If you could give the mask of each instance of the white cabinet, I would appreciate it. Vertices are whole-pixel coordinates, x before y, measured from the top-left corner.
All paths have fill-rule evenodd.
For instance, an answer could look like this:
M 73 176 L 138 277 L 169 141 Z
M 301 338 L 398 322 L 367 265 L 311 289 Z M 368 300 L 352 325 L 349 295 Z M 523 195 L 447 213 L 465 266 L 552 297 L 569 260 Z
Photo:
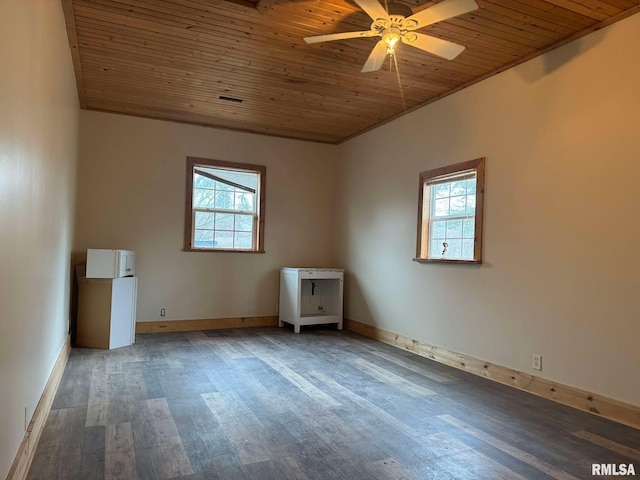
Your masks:
M 279 321 L 280 328 L 285 322 L 294 325 L 294 333 L 300 333 L 300 325 L 330 324 L 336 323 L 340 330 L 343 326 L 343 293 L 344 273 L 343 269 L 291 268 L 282 268 L 280 274 Z
M 126 277 L 135 275 L 135 252 L 127 250 L 99 249 L 87 249 L 86 278 L 115 278 Z
M 78 298 L 78 317 L 77 322 L 76 345 L 84 347 L 111 349 L 131 345 L 135 342 L 137 277 L 130 277 L 109 279 L 97 278 L 87 278 L 83 275 L 78 275 L 78 282 L 79 291 Z

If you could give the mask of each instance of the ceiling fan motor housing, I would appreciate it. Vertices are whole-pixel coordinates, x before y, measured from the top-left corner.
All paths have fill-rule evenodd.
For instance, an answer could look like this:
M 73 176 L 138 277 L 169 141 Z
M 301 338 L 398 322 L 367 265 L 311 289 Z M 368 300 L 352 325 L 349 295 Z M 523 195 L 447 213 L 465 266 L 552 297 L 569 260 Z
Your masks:
M 380 18 L 375 20 L 372 24 L 371 29 L 375 31 L 383 38 L 391 32 L 391 30 L 398 34 L 398 38 L 411 29 L 417 28 L 418 24 L 413 20 L 407 18 L 413 15 L 413 13 L 411 9 L 406 5 L 390 3 L 388 6 L 388 18 Z
M 393 3 L 388 3 L 388 13 L 390 17 L 399 16 L 405 18 L 410 16 L 413 14 L 412 9 L 405 5 Z

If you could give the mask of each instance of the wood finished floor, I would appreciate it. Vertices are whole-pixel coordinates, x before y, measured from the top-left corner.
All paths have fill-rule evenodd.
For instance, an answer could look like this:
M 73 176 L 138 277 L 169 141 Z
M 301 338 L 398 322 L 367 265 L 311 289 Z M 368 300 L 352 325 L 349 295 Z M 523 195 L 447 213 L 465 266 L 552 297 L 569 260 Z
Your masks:
M 376 480 L 389 479 L 545 479 L 571 480 L 591 478 L 591 463 L 633 463 L 640 476 L 640 432 L 471 375 L 357 335 L 333 330 L 305 328 L 298 336 L 287 329 L 267 328 L 138 335 L 136 345 L 111 351 L 73 349 L 27 478 L 35 480 L 144 479 L 157 480 L 166 478 L 243 480 L 296 479 Z

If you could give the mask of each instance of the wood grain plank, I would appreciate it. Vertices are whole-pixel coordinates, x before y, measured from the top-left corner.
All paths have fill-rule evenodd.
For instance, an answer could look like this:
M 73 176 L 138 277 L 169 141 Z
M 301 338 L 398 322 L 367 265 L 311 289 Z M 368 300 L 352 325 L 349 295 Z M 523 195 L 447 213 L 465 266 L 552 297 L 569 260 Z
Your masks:
M 107 373 L 93 375 L 91 380 L 86 421 L 86 427 L 120 423 L 126 421 L 130 418 L 130 406 L 124 399 L 126 398 L 125 379 L 123 373 Z
M 222 428 L 226 436 L 234 447 L 237 455 L 243 464 L 249 464 L 266 461 L 270 458 L 263 440 L 258 433 L 262 429 L 262 424 L 244 404 L 238 395 L 234 392 L 215 392 L 202 395 L 207 405 Z
M 152 471 L 156 478 L 170 478 L 193 474 L 191 466 L 166 400 L 161 398 L 138 401 L 131 423 L 135 432 L 134 439 L 134 447 L 139 466 L 142 460 L 146 465 L 146 469 Z
M 321 372 L 315 370 L 310 372 L 313 376 L 317 378 L 330 388 L 360 407 L 365 411 L 369 412 L 387 425 L 391 429 L 403 435 L 425 448 L 425 450 L 420 455 L 425 458 L 434 458 L 439 456 L 462 452 L 471 448 L 461 444 L 445 434 L 439 434 L 424 435 L 378 406 L 373 402 L 366 399 L 349 389 L 343 386 L 327 375 Z
M 435 392 L 419 385 L 415 384 L 404 378 L 376 365 L 361 358 L 357 358 L 354 362 L 355 366 L 362 371 L 381 382 L 401 388 L 405 392 L 411 395 L 418 396 L 424 396 L 435 395 Z
M 105 469 L 104 476 L 105 480 L 137 480 L 136 462 L 131 423 L 126 423 L 107 425 L 105 434 L 106 438 L 105 447 L 106 452 L 105 459 Z
M 572 435 L 622 455 L 636 461 L 640 461 L 640 450 L 614 441 L 587 431 L 581 430 L 576 432 L 572 432 Z
M 435 373 L 420 365 L 410 361 L 398 358 L 392 355 L 378 351 L 371 352 L 375 355 L 399 366 L 437 382 L 446 382 L 455 381 L 456 379 L 450 375 Z
M 300 374 L 295 371 L 274 355 L 270 354 L 267 350 L 249 342 L 240 342 L 244 347 L 267 364 L 308 396 L 319 403 L 322 406 L 327 408 L 340 406 L 340 403 L 307 380 Z
M 434 459 L 427 465 L 425 465 L 424 472 L 425 478 L 431 478 L 456 479 L 467 478 L 474 479 L 479 478 L 507 480 L 526 480 L 528 478 L 516 472 L 497 461 L 477 451 L 471 451 L 461 454 L 455 454 Z
M 419 478 L 416 474 L 392 457 L 388 457 L 383 459 L 367 463 L 365 467 L 368 471 L 372 479 L 388 479 L 390 478 L 406 480 L 419 480 Z
M 568 473 L 558 467 L 554 466 L 543 460 L 538 458 L 531 454 L 509 444 L 495 437 L 469 425 L 450 415 L 440 415 L 439 418 L 459 428 L 469 434 L 516 458 L 521 461 L 530 465 L 543 472 L 556 480 L 579 480 L 578 477 Z

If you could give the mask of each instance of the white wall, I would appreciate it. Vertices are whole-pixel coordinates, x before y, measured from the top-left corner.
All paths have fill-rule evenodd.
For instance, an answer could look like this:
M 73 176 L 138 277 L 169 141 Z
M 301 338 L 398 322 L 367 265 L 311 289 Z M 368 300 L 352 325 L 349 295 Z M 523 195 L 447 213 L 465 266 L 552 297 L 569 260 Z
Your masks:
M 1 0 L 0 6 L 0 326 L 0 478 L 5 478 L 24 435 L 25 405 L 30 419 L 68 333 L 70 264 L 77 141 L 77 118 L 79 110 L 73 70 L 60 2 L 56 0 Z
M 81 117 L 77 215 L 74 251 L 79 259 L 86 248 L 125 248 L 137 251 L 138 299 L 138 321 L 160 320 L 160 308 L 166 308 L 166 320 L 275 315 L 278 301 L 278 270 L 284 266 L 334 266 L 333 229 L 335 164 L 338 147 L 118 115 L 83 111 Z M 209 252 L 183 252 L 186 169 L 187 156 L 267 165 L 265 254 Z
M 543 377 L 640 405 L 640 384 L 634 371 L 640 363 L 640 259 L 639 186 L 640 169 L 640 65 L 631 54 L 631 46 L 640 44 L 640 15 L 637 15 L 444 99 L 344 144 L 340 191 L 339 258 L 349 273 L 346 285 L 346 316 L 381 328 L 522 371 L 535 373 L 530 367 L 533 352 L 543 355 Z M 468 160 L 487 156 L 485 209 L 484 264 L 480 267 L 414 263 L 419 171 Z

